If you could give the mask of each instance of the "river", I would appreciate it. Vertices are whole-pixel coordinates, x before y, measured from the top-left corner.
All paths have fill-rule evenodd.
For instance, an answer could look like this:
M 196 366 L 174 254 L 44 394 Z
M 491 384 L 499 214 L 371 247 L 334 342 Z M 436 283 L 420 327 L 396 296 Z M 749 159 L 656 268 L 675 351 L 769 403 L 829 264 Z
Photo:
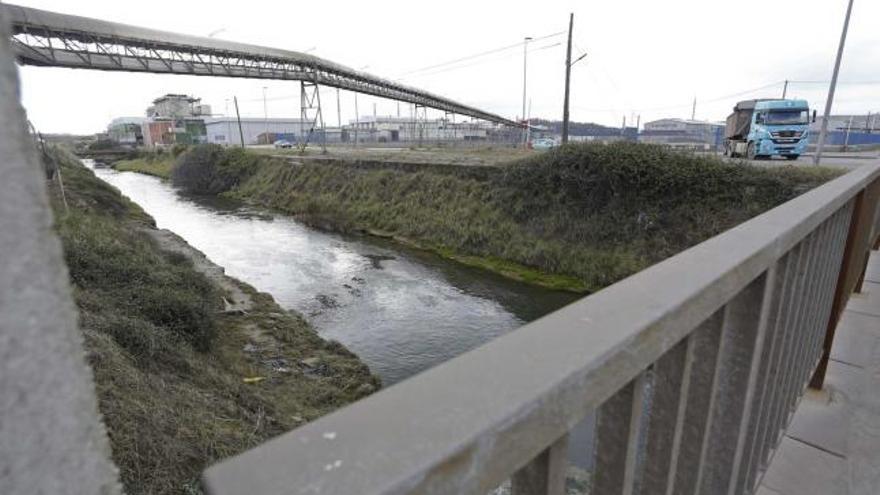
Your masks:
M 186 196 L 156 177 L 92 166 L 91 160 L 84 160 L 97 176 L 120 190 L 154 218 L 158 227 L 171 230 L 225 269 L 226 273 L 272 295 L 281 306 L 302 313 L 322 337 L 339 341 L 358 355 L 388 386 L 463 353 L 577 299 L 577 295 L 543 289 L 453 262 L 424 251 L 411 249 L 394 242 L 366 236 L 348 236 L 316 230 L 283 215 L 277 215 L 213 197 Z M 590 468 L 591 418 L 572 431 L 570 458 L 577 466 Z
M 387 386 L 458 355 L 575 300 L 577 296 L 523 284 L 382 239 L 343 235 L 315 230 L 288 217 L 243 207 L 233 202 L 183 195 L 165 182 L 150 176 L 95 167 L 96 175 L 111 184 L 155 218 L 158 227 L 171 230 L 225 269 L 226 273 L 272 295 L 281 306 L 302 313 L 324 338 L 337 340 L 356 353 Z

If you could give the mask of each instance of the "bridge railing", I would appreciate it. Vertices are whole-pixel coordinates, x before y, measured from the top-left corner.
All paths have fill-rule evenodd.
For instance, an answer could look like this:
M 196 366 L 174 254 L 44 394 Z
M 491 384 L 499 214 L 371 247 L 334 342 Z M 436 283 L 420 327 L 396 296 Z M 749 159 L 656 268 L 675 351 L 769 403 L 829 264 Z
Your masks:
M 868 164 L 646 270 L 459 357 L 208 469 L 203 477 L 210 494 L 392 494 L 415 493 L 483 494 L 510 478 L 514 494 L 564 494 L 570 430 L 595 411 L 594 445 L 580 447 L 593 450 L 592 494 L 681 493 L 752 494 L 817 364 L 826 361 L 833 329 L 877 233 L 880 166 Z

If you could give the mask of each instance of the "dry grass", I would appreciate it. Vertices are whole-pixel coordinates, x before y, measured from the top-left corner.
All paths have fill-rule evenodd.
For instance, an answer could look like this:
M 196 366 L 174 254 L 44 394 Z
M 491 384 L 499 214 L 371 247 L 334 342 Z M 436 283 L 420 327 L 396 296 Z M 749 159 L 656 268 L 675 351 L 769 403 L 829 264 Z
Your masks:
M 56 197 L 56 226 L 64 246 L 89 362 L 94 371 L 100 409 L 109 432 L 113 458 L 120 470 L 126 494 L 200 493 L 199 475 L 207 465 L 246 449 L 371 393 L 380 385 L 363 363 L 338 343 L 323 341 L 300 316 L 283 311 L 269 295 L 257 293 L 253 288 L 234 280 L 253 302 L 247 314 L 228 314 L 222 311 L 224 291 L 209 281 L 186 256 L 162 250 L 144 230 L 153 228 L 151 218 L 71 158 L 60 155 L 70 212 L 65 214 Z

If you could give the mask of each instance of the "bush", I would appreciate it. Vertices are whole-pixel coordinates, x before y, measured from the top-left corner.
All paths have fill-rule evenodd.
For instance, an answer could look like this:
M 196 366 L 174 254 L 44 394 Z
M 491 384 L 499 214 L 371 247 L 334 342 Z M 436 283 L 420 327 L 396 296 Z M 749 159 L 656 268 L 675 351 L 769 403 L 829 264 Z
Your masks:
M 174 185 L 196 194 L 219 194 L 233 189 L 252 174 L 259 158 L 239 148 L 235 148 L 227 150 L 217 144 L 200 144 L 192 147 L 179 156 L 172 170 L 171 178 Z
M 290 165 L 266 158 L 231 194 L 297 215 L 314 225 L 378 231 L 414 242 L 456 259 L 552 287 L 597 290 L 790 199 L 837 174 L 825 169 L 759 168 L 698 155 L 679 153 L 660 146 L 629 143 L 608 144 L 573 144 L 523 160 L 476 176 L 472 167 L 435 167 L 427 165 L 408 171 L 393 167 L 364 169 L 333 163 Z M 542 278 L 542 273 L 574 278 L 578 281 Z

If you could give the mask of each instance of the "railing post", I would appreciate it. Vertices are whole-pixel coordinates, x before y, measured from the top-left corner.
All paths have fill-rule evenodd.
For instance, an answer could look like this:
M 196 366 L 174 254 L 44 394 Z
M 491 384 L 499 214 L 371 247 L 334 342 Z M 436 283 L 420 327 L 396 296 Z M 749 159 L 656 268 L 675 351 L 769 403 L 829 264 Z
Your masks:
M 837 325 L 849 299 L 850 295 L 857 285 L 863 261 L 868 256 L 871 243 L 870 234 L 874 227 L 875 216 L 880 188 L 880 180 L 876 180 L 856 195 L 840 269 L 834 295 L 830 317 L 827 322 L 822 354 L 817 367 L 810 381 L 809 387 L 820 390 L 823 386 Z
M 697 494 L 726 494 L 735 475 L 734 471 L 741 457 L 747 424 L 747 414 L 754 395 L 751 389 L 756 378 L 758 360 L 761 353 L 769 315 L 773 299 L 777 296 L 776 283 L 776 265 L 753 281 L 728 303 L 725 309 L 720 351 L 716 371 L 716 382 L 706 435 L 703 440 L 697 487 Z
M 511 495 L 565 495 L 566 474 L 568 463 L 567 456 L 568 452 L 569 434 L 565 434 L 525 466 L 516 472 L 511 479 Z

